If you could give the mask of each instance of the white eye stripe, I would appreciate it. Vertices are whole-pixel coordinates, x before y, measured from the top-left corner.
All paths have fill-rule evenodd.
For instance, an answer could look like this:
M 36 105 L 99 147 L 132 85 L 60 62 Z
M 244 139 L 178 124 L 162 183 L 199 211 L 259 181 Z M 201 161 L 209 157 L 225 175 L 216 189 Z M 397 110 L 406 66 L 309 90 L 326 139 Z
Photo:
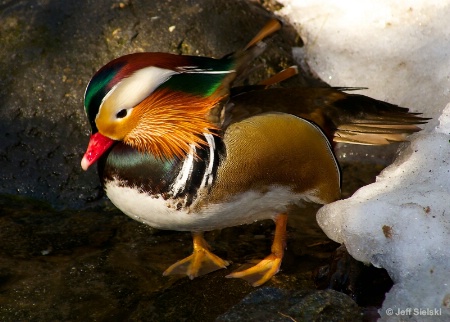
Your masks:
M 139 70 L 135 72 L 130 76 L 122 80 L 111 89 L 104 97 L 100 106 L 99 113 L 104 105 L 108 105 L 108 112 L 114 116 L 123 109 L 130 109 L 134 107 L 148 96 L 160 85 L 169 79 L 173 75 L 178 73 L 178 72 L 171 70 L 151 66 Z
M 235 72 L 235 70 L 231 70 L 219 71 L 208 69 L 202 69 L 197 67 L 199 66 L 181 66 L 176 69 L 182 73 L 193 73 L 212 74 L 227 74 Z

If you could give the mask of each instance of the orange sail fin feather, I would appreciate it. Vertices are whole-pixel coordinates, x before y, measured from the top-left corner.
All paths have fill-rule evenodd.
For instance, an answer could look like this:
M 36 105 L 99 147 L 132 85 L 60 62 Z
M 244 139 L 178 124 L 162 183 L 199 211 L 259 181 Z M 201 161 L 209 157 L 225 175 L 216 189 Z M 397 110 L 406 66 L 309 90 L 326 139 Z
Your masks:
M 272 34 L 281 29 L 282 26 L 280 20 L 276 19 L 271 19 L 266 24 L 250 42 L 244 47 L 244 51 L 249 49 L 257 44 Z

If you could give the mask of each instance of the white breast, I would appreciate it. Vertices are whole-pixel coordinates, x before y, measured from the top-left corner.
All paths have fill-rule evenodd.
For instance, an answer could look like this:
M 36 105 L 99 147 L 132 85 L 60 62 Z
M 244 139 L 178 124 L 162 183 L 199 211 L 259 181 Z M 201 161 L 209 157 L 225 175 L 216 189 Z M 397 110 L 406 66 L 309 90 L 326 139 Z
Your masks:
M 264 193 L 253 191 L 242 193 L 226 203 L 214 204 L 209 205 L 196 212 L 191 211 L 192 207 L 177 210 L 175 205 L 169 201 L 162 198 L 156 198 L 132 188 L 121 185 L 117 180 L 106 183 L 105 189 L 109 198 L 119 209 L 132 218 L 159 229 L 186 231 L 205 231 L 246 224 L 265 219 L 272 219 L 278 214 L 287 211 L 288 206 L 294 203 L 300 203 L 304 200 L 308 200 L 315 193 L 306 193 L 302 195 L 294 195 L 288 188 L 275 186 L 270 188 Z

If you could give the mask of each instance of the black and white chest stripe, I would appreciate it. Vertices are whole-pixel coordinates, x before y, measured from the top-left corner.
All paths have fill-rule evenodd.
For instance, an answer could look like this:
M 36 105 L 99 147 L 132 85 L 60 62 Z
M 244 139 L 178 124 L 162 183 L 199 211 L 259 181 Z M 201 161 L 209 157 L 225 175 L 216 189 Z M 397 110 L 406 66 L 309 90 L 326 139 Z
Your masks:
M 224 146 L 221 138 L 211 134 L 204 134 L 208 146 L 197 148 L 192 145 L 188 154 L 182 163 L 180 171 L 170 188 L 169 193 L 170 197 L 178 201 L 176 205 L 179 208 L 189 207 L 196 199 L 200 191 L 207 191 L 213 184 L 220 161 L 221 156 L 224 150 Z

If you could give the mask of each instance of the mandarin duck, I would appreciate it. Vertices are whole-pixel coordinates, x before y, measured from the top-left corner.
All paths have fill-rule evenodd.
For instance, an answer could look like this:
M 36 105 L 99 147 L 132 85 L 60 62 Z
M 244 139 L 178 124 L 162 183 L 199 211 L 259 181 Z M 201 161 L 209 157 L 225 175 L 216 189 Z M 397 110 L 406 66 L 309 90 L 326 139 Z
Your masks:
M 265 48 L 263 40 L 281 27 L 279 20 L 271 20 L 243 50 L 219 59 L 163 53 L 135 53 L 115 59 L 104 66 L 90 80 L 85 93 L 85 110 L 93 132 L 80 166 L 86 171 L 96 161 L 104 190 L 111 201 L 128 216 L 156 228 L 192 232 L 193 242 L 193 254 L 169 267 L 163 274 L 186 274 L 191 278 L 227 267 L 229 262 L 213 254 L 202 233 L 207 231 L 249 223 L 265 219 L 274 219 L 275 233 L 270 255 L 251 268 L 231 273 L 227 277 L 244 279 L 257 286 L 266 282 L 279 270 L 286 244 L 287 215 L 291 207 L 305 201 L 324 204 L 340 199 L 340 170 L 330 142 L 346 142 L 364 144 L 387 144 L 394 141 L 403 141 L 407 135 L 420 129 L 415 125 L 427 120 L 405 109 L 360 95 L 348 94 L 337 88 L 267 88 L 271 85 L 291 76 L 296 71 L 291 68 L 254 86 L 232 87 L 233 80 L 243 73 L 247 64 Z

